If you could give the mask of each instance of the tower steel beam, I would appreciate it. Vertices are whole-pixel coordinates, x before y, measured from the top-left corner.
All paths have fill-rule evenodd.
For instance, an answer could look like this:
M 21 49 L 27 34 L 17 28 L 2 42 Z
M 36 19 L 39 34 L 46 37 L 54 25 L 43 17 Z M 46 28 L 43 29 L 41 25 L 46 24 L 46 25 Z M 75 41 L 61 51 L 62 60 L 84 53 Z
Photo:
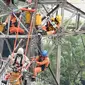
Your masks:
M 47 14 L 48 12 L 48 10 L 46 8 L 44 4 L 42 4 L 42 6 L 46 12 Z
M 43 21 L 46 17 L 46 16 L 50 16 L 50 14 L 57 10 L 59 7 L 59 3 L 54 9 L 50 11 L 47 15 L 42 18 Z
M 66 0 L 39 0 L 38 3 L 39 4 L 53 4 L 66 2 Z
M 43 35 L 43 37 L 50 37 L 63 36 L 70 36 L 74 35 L 78 34 L 76 35 L 81 34 L 85 34 L 85 31 L 83 30 L 80 31 L 66 31 L 64 32 L 51 35 Z M 16 35 L 0 35 L 0 38 L 16 38 Z M 18 38 L 28 38 L 28 35 L 18 35 Z M 38 36 L 36 34 L 34 35 L 30 35 L 30 37 L 33 37 Z M 83 27 L 81 28 L 83 29 Z M 71 26 L 71 28 L 72 28 L 72 27 Z M 74 27 L 73 26 L 73 28 L 74 28 Z M 84 28 L 85 28 L 85 27 L 84 26 Z
M 76 29 L 80 28 L 79 27 L 80 15 L 81 14 L 77 13 L 76 18 L 76 23 L 77 21 L 76 25 Z
M 64 29 L 65 31 L 66 29 L 67 28 L 69 24 L 71 19 L 75 16 L 75 12 L 73 12 L 73 13 L 68 20 L 68 21 L 65 26 Z
M 82 14 L 85 15 L 85 12 L 81 10 L 75 6 L 68 2 L 66 2 L 68 6 L 72 9 L 77 11 Z

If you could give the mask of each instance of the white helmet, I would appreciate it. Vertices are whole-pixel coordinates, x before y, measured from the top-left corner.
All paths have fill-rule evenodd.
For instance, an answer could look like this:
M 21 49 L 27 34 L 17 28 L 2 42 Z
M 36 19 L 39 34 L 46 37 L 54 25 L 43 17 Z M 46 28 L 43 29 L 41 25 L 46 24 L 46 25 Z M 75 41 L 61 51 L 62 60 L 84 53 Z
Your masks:
M 19 48 L 17 52 L 17 54 L 22 54 L 23 56 L 24 52 L 24 49 L 23 48 Z

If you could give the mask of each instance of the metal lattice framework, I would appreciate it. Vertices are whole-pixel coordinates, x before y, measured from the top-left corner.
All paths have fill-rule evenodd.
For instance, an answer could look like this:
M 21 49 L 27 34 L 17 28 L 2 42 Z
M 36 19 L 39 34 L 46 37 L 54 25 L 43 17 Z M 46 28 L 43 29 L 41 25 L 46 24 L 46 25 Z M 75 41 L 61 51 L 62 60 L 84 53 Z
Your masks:
M 59 15 L 62 15 L 62 30 L 61 32 L 54 35 L 45 35 L 41 37 L 54 37 L 58 36 L 56 40 L 59 40 L 60 37 L 72 35 L 78 34 L 82 34 L 85 33 L 85 31 L 83 30 L 81 30 L 83 25 L 84 25 L 85 22 L 83 22 L 80 26 L 79 23 L 81 16 L 84 20 L 85 16 L 85 12 L 81 10 L 65 0 L 51 0 L 53 1 L 49 0 L 38 0 L 38 8 L 39 12 L 42 12 L 40 13 L 44 12 L 45 13 L 42 13 L 46 15 L 43 15 L 42 22 L 45 23 L 48 16 L 50 17 L 54 14 L 56 14 L 60 11 L 58 10 L 61 10 L 61 14 Z M 15 6 L 11 5 L 10 7 L 6 6 L 4 2 L 2 1 L 0 1 L 0 16 L 1 18 L 5 16 L 11 14 L 9 13 L 15 12 L 16 14 L 16 11 L 20 10 L 19 6 L 23 7 L 21 8 L 25 7 L 29 7 L 31 6 L 33 7 L 35 0 L 32 0 L 34 1 L 30 4 L 25 3 L 27 2 L 23 2 L 19 1 L 19 4 Z M 57 57 L 58 55 L 57 60 L 57 64 L 56 68 L 57 70 L 56 74 L 56 78 L 58 82 L 59 84 L 60 82 L 60 62 L 61 50 L 61 46 L 58 42 L 57 44 L 58 48 Z M 18 35 L 19 42 L 18 43 L 16 47 L 16 50 L 20 45 L 20 44 L 28 38 L 28 34 L 27 36 L 28 31 L 24 24 L 21 22 L 19 18 L 15 15 L 15 16 L 20 23 L 23 28 L 26 32 L 26 34 L 22 35 Z M 0 32 L 0 37 L 2 41 L 3 38 L 6 42 L 9 50 L 10 50 L 10 54 L 12 51 L 10 47 L 10 43 L 9 45 L 8 39 L 12 38 L 16 38 L 16 35 L 10 35 L 9 33 L 9 29 L 7 33 L 7 34 Z M 70 21 L 75 15 L 76 17 L 76 21 L 75 19 L 76 24 L 73 29 L 75 30 L 67 30 L 67 28 L 69 25 Z M 64 27 L 64 11 L 67 11 L 71 13 L 72 14 L 69 18 L 68 21 Z M 35 45 L 35 41 L 37 40 L 30 41 L 32 42 L 32 45 L 31 45 L 33 48 L 32 47 L 30 51 L 34 48 L 36 48 Z M 34 37 L 33 39 L 39 35 L 35 34 L 32 34 L 34 35 L 30 35 L 30 37 Z M 49 56 L 50 54 L 55 47 L 56 46 L 55 44 L 51 50 L 49 50 Z M 17 9 L 13 11 L 13 8 L 15 8 Z M 22 6 L 20 5 L 25 4 Z M 51 8 L 48 7 L 51 6 Z M 23 45 L 24 47 L 24 44 Z M 2 54 L 2 51 L 1 52 Z

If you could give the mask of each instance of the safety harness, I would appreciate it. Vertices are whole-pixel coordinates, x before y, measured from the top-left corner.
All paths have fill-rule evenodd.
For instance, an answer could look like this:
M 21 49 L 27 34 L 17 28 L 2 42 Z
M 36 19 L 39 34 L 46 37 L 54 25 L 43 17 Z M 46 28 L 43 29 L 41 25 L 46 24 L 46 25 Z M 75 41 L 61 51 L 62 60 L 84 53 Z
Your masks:
M 13 65 L 19 64 L 18 65 L 18 66 L 22 66 L 23 56 L 22 54 L 17 54 L 14 61 Z M 21 62 L 17 62 L 18 58 L 21 58 L 20 61 Z
M 43 72 L 46 67 L 45 64 L 40 66 L 42 70 Z M 42 62 L 43 61 L 42 56 L 39 56 L 39 62 Z

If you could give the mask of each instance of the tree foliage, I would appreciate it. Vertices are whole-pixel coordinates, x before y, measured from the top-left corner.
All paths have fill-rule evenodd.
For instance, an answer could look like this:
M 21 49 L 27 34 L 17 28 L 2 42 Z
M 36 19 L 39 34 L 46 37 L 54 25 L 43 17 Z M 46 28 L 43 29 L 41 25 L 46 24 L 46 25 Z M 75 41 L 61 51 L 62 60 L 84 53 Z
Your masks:
M 85 59 L 85 49 L 84 45 L 85 37 L 83 33 L 82 35 L 70 36 L 62 38 L 60 43 L 61 45 L 61 84 L 59 85 L 85 85 L 81 82 L 83 81 L 84 83 L 85 77 L 85 63 L 84 65 Z M 47 49 L 49 53 L 50 49 L 54 46 L 52 45 L 55 45 L 55 47 L 51 53 L 49 57 L 51 62 L 51 64 L 50 65 L 52 70 L 55 75 L 56 75 L 56 65 L 57 45 L 58 42 L 56 41 L 54 40 L 56 39 L 50 38 L 51 39 L 47 38 L 45 39 L 43 39 L 44 44 L 43 42 L 44 49 Z M 56 84 L 49 70 L 49 69 L 45 71 L 46 72 L 41 73 L 42 77 L 43 78 L 48 82 L 53 84 L 50 85 L 56 85 Z M 44 42 L 47 41 L 46 43 Z

